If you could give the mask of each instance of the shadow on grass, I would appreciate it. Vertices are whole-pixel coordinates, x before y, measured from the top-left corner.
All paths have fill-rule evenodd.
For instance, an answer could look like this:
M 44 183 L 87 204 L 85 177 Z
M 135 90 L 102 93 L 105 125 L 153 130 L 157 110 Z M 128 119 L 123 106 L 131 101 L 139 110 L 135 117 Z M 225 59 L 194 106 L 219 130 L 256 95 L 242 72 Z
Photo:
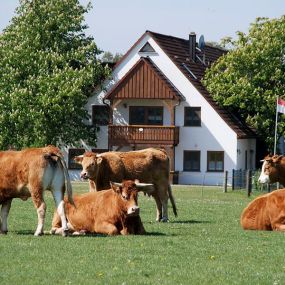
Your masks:
M 207 221 L 193 220 L 181 220 L 177 221 L 173 220 L 170 222 L 173 224 L 202 224 L 207 223 L 205 224 L 211 223 L 211 221 Z
M 67 238 L 98 238 L 113 237 L 104 234 L 92 233 L 87 233 L 83 235 L 76 235 L 68 234 Z M 22 231 L 18 231 L 12 232 L 18 235 L 24 235 L 24 236 L 28 235 L 32 236 L 34 235 L 34 231 L 30 230 L 20 230 Z M 159 232 L 147 232 L 146 234 L 142 235 L 129 235 L 132 236 L 166 236 L 166 234 Z M 55 235 L 45 231 L 43 236 L 62 236 L 57 234 Z M 120 236 L 119 234 L 118 236 Z

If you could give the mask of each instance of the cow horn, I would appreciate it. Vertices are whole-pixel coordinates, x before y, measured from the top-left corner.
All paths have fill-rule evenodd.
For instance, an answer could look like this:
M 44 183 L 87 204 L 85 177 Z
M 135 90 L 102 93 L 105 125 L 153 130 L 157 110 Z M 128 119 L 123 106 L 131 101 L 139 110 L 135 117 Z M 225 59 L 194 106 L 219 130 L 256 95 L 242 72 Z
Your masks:
M 155 185 L 148 183 L 141 183 L 135 182 L 136 186 L 139 190 L 140 191 L 142 191 L 146 193 L 152 193 L 154 191 L 154 187 L 153 186 Z
M 118 187 L 122 187 L 122 183 L 114 182 L 111 181 L 111 183 L 110 181 L 111 185 L 117 186 Z
M 260 162 L 264 162 L 266 160 L 264 159 L 262 160 L 260 160 Z
M 153 184 L 149 183 L 143 183 L 135 182 L 136 186 L 139 187 L 144 187 L 153 186 Z

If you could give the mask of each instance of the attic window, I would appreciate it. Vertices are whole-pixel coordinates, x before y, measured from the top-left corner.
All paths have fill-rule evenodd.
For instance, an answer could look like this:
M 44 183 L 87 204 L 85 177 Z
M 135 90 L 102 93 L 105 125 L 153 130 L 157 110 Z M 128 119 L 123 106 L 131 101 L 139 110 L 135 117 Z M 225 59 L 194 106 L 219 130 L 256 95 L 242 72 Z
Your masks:
M 151 45 L 147 42 L 139 51 L 140 52 L 145 52 L 150 53 L 155 52 L 155 51 Z

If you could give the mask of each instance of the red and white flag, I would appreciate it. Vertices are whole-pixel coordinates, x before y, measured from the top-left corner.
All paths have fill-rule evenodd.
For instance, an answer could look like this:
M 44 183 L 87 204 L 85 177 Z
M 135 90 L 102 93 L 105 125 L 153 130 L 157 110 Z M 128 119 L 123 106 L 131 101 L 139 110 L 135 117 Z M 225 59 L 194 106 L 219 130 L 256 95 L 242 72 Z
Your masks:
M 278 97 L 277 104 L 277 112 L 279 112 L 285 114 L 285 100 L 283 100 L 279 98 Z

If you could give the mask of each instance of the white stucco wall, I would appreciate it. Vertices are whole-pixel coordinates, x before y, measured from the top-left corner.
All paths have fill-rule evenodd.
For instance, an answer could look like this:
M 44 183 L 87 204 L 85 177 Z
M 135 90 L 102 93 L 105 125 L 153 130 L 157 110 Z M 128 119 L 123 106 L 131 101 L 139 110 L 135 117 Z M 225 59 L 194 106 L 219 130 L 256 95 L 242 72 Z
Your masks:
M 237 143 L 237 164 L 236 169 L 245 169 L 246 164 L 247 165 L 247 169 L 255 169 L 256 146 L 256 140 L 254 139 L 239 139 Z M 246 158 L 246 155 L 247 157 L 247 163 L 245 162 Z

